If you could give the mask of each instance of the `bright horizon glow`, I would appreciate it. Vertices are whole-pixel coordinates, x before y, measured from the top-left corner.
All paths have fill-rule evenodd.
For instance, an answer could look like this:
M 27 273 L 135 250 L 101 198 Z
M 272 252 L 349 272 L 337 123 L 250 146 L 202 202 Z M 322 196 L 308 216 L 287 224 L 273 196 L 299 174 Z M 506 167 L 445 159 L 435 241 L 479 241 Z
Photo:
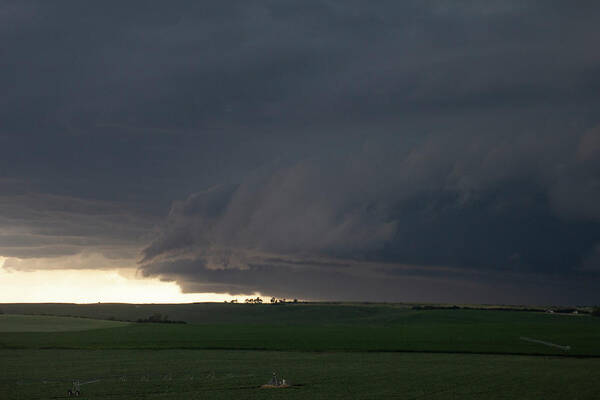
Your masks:
M 118 270 L 77 270 L 73 269 L 25 271 L 7 270 L 3 268 L 6 258 L 0 256 L 0 303 L 151 303 L 181 303 L 204 302 L 221 302 L 235 299 L 242 303 L 245 298 L 261 296 L 257 293 L 248 295 L 236 296 L 219 293 L 183 293 L 178 285 L 174 282 L 164 282 L 157 278 L 146 278 L 124 273 Z

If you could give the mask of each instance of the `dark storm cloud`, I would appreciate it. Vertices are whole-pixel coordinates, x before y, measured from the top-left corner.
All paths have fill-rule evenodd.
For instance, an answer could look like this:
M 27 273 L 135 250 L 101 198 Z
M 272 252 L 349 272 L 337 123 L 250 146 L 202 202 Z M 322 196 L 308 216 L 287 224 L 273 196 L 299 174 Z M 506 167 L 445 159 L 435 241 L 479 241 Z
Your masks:
M 155 220 L 150 216 L 142 214 L 125 205 L 94 200 L 85 200 L 62 196 L 25 193 L 0 197 L 0 227 L 0 254 L 4 257 L 15 257 L 23 259 L 40 258 L 56 258 L 84 254 L 96 254 L 106 259 L 125 259 L 134 257 L 142 244 L 146 241 Z M 17 268 L 44 267 L 43 263 L 29 263 L 21 264 L 10 262 L 5 267 Z M 88 263 L 84 266 L 80 265 L 69 265 L 76 268 L 102 268 L 106 265 L 93 265 Z M 65 259 L 59 259 L 55 268 L 60 268 Z
M 492 292 L 491 301 L 516 301 L 523 290 L 547 301 L 589 301 L 593 284 L 598 283 L 597 250 L 600 243 L 600 56 L 598 52 L 600 10 L 595 3 L 483 1 L 440 2 L 279 1 L 214 3 L 180 2 L 169 4 L 133 1 L 95 5 L 78 2 L 0 1 L 0 121 L 0 256 L 41 257 L 116 252 L 118 247 L 143 248 L 140 267 L 145 274 L 176 280 L 185 290 L 254 291 L 315 298 L 338 297 L 401 300 L 412 298 L 458 299 L 467 288 L 473 300 Z M 171 206 L 170 214 L 155 233 L 151 226 Z M 55 203 L 82 205 L 63 212 Z
M 349 276 L 346 266 L 351 263 L 357 286 L 367 278 L 375 262 L 392 268 L 405 263 L 421 266 L 410 271 L 399 267 L 397 276 L 431 278 L 475 279 L 489 285 L 492 280 L 512 280 L 511 276 L 548 280 L 557 275 L 581 275 L 582 257 L 596 245 L 600 232 L 594 213 L 569 218 L 575 208 L 559 199 L 551 200 L 551 193 L 563 178 L 527 162 L 536 151 L 549 150 L 547 144 L 515 156 L 516 143 L 508 143 L 504 153 L 498 143 L 478 143 L 473 153 L 463 148 L 452 158 L 453 149 L 448 144 L 428 142 L 400 158 L 374 160 L 368 150 L 332 162 L 312 160 L 250 177 L 240 185 L 216 187 L 174 204 L 160 236 L 144 250 L 143 269 L 146 273 L 180 277 L 184 288 L 193 288 L 193 271 L 198 273 L 198 283 L 223 285 L 232 291 L 257 290 L 262 281 L 263 289 L 282 292 L 278 274 L 288 274 L 287 283 L 300 285 L 295 275 L 303 276 L 307 282 L 324 280 L 323 286 L 340 281 L 331 275 Z M 318 257 L 336 260 L 338 264 L 318 262 Z M 344 295 L 357 292 L 345 286 Z M 185 264 L 185 271 L 178 271 L 178 264 Z M 500 172 L 497 167 L 512 164 Z M 432 266 L 452 267 L 444 270 Z M 401 299 L 405 292 L 396 292 Z

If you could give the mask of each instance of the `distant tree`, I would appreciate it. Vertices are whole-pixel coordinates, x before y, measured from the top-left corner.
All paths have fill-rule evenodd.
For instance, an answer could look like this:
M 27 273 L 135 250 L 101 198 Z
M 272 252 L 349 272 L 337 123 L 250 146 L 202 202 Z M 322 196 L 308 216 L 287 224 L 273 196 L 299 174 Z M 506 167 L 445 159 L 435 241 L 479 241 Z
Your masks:
M 259 297 L 255 297 L 257 298 L 249 298 L 245 299 L 245 303 L 250 304 L 260 304 L 264 301 Z
M 293 301 L 293 303 L 298 303 L 298 299 L 296 298 L 294 298 Z
M 165 315 L 164 319 L 163 316 L 159 313 L 154 313 L 147 319 L 151 322 L 159 322 L 163 321 L 167 319 Z
M 597 307 L 593 307 L 591 314 L 592 315 L 598 317 L 600 317 L 600 306 L 595 306 Z

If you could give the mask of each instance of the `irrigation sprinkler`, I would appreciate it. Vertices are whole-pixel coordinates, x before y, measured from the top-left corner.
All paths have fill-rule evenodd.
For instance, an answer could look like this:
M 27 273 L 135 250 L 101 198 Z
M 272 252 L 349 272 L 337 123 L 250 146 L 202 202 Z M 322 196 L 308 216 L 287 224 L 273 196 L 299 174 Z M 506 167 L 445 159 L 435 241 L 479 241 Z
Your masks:
M 281 378 L 280 380 L 276 373 L 274 371 L 270 380 L 267 384 L 262 385 L 261 388 L 286 388 L 290 386 L 290 385 L 286 380 L 285 378 Z
M 549 342 L 522 336 L 522 337 L 519 338 L 524 341 L 541 344 L 547 346 L 557 348 L 566 351 L 570 350 L 572 348 L 568 345 L 564 346 Z
M 72 383 L 72 388 L 67 391 L 67 395 L 69 396 L 73 396 L 77 397 L 81 395 L 81 386 L 93 383 L 100 381 L 100 379 L 96 379 L 96 380 L 87 381 L 82 383 L 78 380 L 73 380 Z

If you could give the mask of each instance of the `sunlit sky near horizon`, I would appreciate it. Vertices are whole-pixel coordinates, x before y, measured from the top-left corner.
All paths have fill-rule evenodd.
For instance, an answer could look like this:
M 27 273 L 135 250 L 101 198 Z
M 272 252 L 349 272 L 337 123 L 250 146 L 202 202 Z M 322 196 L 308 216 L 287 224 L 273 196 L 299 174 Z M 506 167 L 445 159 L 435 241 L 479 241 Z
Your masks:
M 135 271 L 103 270 L 55 270 L 28 272 L 13 270 L 7 270 L 3 269 L 4 259 L 0 256 L 0 303 L 29 303 L 52 302 L 77 303 L 95 303 L 99 302 L 112 303 L 172 303 L 217 302 L 230 301 L 235 299 L 242 303 L 246 297 L 258 297 L 259 293 L 246 296 L 233 296 L 221 293 L 182 293 L 177 283 L 161 281 L 157 278 L 145 278 L 135 275 Z

